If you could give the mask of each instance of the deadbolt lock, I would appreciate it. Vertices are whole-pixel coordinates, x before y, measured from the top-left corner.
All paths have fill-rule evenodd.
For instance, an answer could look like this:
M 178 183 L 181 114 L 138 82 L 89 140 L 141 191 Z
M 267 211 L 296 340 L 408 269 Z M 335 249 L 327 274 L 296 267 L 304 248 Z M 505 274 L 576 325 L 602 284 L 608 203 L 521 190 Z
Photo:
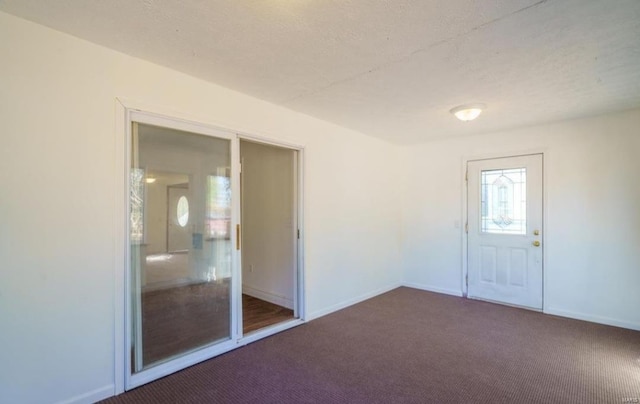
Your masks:
M 540 231 L 538 230 L 534 230 L 533 233 L 534 235 L 538 236 L 540 233 Z
M 537 240 L 532 242 L 533 246 L 538 247 L 541 245 L 540 241 Z

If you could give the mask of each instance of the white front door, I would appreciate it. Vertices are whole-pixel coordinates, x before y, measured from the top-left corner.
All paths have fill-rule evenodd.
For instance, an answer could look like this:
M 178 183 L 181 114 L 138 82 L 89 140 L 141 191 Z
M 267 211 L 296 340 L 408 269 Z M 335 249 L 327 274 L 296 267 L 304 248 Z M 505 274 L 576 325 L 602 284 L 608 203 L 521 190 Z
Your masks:
M 468 269 L 468 297 L 520 306 L 538 310 L 542 309 L 543 262 L 542 195 L 542 154 L 471 161 L 467 164 L 468 191 L 467 215 L 468 221 L 467 255 Z

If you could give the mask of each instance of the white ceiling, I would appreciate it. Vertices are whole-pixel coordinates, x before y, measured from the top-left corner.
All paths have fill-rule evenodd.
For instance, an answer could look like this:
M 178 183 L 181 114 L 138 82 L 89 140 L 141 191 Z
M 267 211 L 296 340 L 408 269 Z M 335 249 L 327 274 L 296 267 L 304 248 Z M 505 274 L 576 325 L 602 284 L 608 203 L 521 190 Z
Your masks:
M 301 112 L 397 143 L 408 144 L 439 138 L 480 133 L 640 107 L 640 0 L 359 0 L 108 0 L 0 0 L 1 10 L 114 49 L 136 56 Z M 474 102 L 487 103 L 488 109 L 476 122 L 460 123 L 447 112 L 456 105 Z

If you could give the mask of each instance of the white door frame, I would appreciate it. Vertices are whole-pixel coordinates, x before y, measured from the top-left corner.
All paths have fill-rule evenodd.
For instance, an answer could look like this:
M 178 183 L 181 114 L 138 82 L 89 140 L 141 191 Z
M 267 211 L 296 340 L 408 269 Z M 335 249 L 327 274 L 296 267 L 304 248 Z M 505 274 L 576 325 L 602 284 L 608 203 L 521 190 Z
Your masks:
M 129 256 L 128 227 L 128 215 L 125 213 L 124 222 L 125 233 L 124 266 L 124 340 L 125 354 L 124 363 L 125 389 L 131 389 L 222 353 L 234 348 L 239 337 L 236 333 L 238 317 L 231 314 L 230 335 L 229 340 L 191 352 L 177 358 L 136 373 L 131 371 L 131 355 L 127 355 L 128 347 L 132 347 L 132 340 L 141 341 L 141 335 L 132 328 L 132 307 L 139 306 L 140 295 L 136 294 L 136 301 L 133 301 L 133 289 L 129 282 L 131 272 Z M 132 140 L 131 131 L 132 123 L 136 122 L 215 137 L 229 140 L 231 163 L 238 154 L 238 143 L 234 133 L 194 122 L 186 121 L 167 116 L 135 109 L 126 109 L 125 151 L 124 170 L 125 178 L 129 177 L 132 154 L 131 145 Z M 231 282 L 232 292 L 230 298 L 230 307 L 231 313 L 237 313 L 238 297 L 235 293 L 234 285 L 238 282 L 238 255 L 237 250 L 232 250 L 231 261 Z M 239 189 L 237 188 L 239 173 L 231 170 L 233 196 L 232 219 L 234 223 L 239 222 Z M 129 212 L 129 181 L 125 181 L 123 188 L 125 192 L 125 212 Z M 235 228 L 232 228 L 232 241 L 235 236 Z
M 238 340 L 242 345 L 247 344 L 301 324 L 306 321 L 306 317 L 304 265 L 304 202 L 303 198 L 304 170 L 304 147 L 289 143 L 262 137 L 245 134 L 238 134 L 238 141 L 242 140 L 264 145 L 269 145 L 296 151 L 296 157 L 294 160 L 294 195 L 296 199 L 294 206 L 297 230 L 299 230 L 299 237 L 294 237 L 296 244 L 294 250 L 296 266 L 294 285 L 294 314 L 297 318 L 260 329 L 251 333 L 247 336 L 243 335 L 242 331 L 243 323 L 239 320 L 238 329 L 238 333 L 243 336 Z M 240 276 L 238 285 L 240 296 L 242 295 L 242 280 Z M 242 254 L 239 254 L 239 268 L 240 275 L 242 266 L 241 260 Z M 239 306 L 239 319 L 242 319 L 242 307 Z
M 254 136 L 239 131 L 197 121 L 191 116 L 179 113 L 174 110 L 130 100 L 116 98 L 116 112 L 114 208 L 115 215 L 114 272 L 114 395 L 122 394 L 126 389 L 135 387 L 260 339 L 304 323 L 306 316 L 304 269 L 304 233 L 303 210 L 304 147 Z M 129 242 L 128 229 L 130 160 L 131 156 L 131 130 L 133 117 L 146 117 L 143 122 L 190 132 L 200 133 L 231 140 L 231 162 L 239 165 L 239 142 L 240 138 L 297 150 L 297 217 L 300 237 L 297 241 L 297 305 L 299 318 L 269 327 L 253 333 L 248 337 L 242 337 L 242 316 L 240 303 L 242 282 L 239 251 L 234 248 L 232 254 L 232 286 L 235 290 L 236 298 L 231 298 L 231 309 L 232 315 L 230 340 L 183 356 L 164 366 L 151 368 L 142 375 L 131 375 L 131 357 L 129 349 L 131 345 L 130 297 L 126 292 L 129 288 Z M 236 239 L 236 224 L 240 224 L 240 198 L 235 194 L 239 192 L 239 167 L 235 167 L 235 174 L 232 174 L 233 199 L 231 235 L 232 239 Z
M 462 258 L 461 279 L 461 286 L 462 296 L 468 298 L 467 280 L 468 274 L 468 236 L 467 232 L 468 216 L 468 194 L 467 171 L 468 163 L 472 161 L 485 160 L 533 155 L 542 155 L 542 226 L 544 233 L 545 246 L 548 245 L 549 239 L 548 235 L 549 233 L 547 223 L 547 159 L 548 153 L 546 149 L 530 149 L 523 151 L 517 151 L 476 155 L 463 156 L 462 161 L 462 176 L 461 180 L 462 198 L 462 208 L 461 217 L 463 218 L 461 227 L 462 245 L 461 254 Z M 547 285 L 547 278 L 545 275 L 545 268 L 547 268 L 547 257 L 546 248 L 542 250 L 543 257 L 542 262 L 542 312 L 546 312 L 546 304 L 545 293 Z

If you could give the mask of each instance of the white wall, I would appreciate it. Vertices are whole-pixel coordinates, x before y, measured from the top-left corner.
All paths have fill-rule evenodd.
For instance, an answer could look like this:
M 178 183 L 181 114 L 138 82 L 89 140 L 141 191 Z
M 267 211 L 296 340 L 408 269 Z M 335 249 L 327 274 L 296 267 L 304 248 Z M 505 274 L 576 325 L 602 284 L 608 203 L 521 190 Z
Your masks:
M 292 150 L 250 142 L 242 141 L 240 151 L 242 166 L 242 283 L 243 293 L 290 309 L 294 309 L 295 247 L 294 241 L 295 227 L 295 208 L 294 203 L 295 191 L 294 160 L 296 152 Z
M 116 97 L 122 97 L 192 116 L 195 120 L 305 146 L 305 201 L 306 305 L 309 319 L 394 286 L 400 282 L 397 180 L 398 148 L 366 136 L 92 44 L 0 12 L 0 42 L 2 89 L 0 93 L 1 144 L 0 151 L 0 328 L 0 402 L 36 403 L 70 400 L 90 401 L 111 395 L 114 388 L 114 284 L 122 269 L 122 257 L 115 257 L 116 227 L 117 162 L 116 137 Z
M 544 301 L 545 312 L 631 328 L 640 329 L 640 294 L 637 290 L 640 282 L 640 198 L 640 110 L 478 136 L 438 141 L 403 149 L 403 166 L 407 176 L 404 181 L 403 260 L 406 282 L 417 287 L 457 294 L 461 294 L 462 278 L 462 226 L 457 226 L 462 220 L 463 158 L 503 153 L 507 155 L 536 150 L 544 150 L 546 204 L 544 238 L 546 259 L 544 271 L 545 278 Z

